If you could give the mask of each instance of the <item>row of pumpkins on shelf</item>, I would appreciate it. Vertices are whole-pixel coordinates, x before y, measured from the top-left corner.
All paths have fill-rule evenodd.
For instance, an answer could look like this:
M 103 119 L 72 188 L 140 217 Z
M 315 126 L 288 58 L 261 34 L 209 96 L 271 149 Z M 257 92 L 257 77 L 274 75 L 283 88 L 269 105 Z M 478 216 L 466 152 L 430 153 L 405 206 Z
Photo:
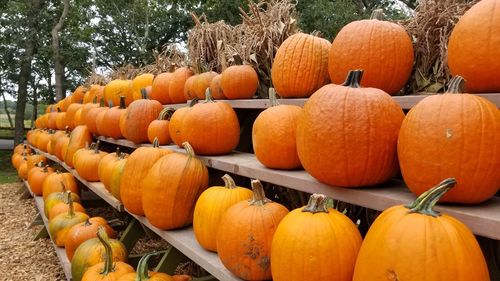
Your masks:
M 164 273 L 148 273 L 147 261 L 153 254 L 145 255 L 138 265 L 138 269 L 136 274 L 131 266 L 125 263 L 127 259 L 127 251 L 125 247 L 119 240 L 115 240 L 116 233 L 103 217 L 89 217 L 80 202 L 79 189 L 77 182 L 72 174 L 58 171 L 46 164 L 47 160 L 44 156 L 32 153 L 30 148 L 23 145 L 16 147 L 12 159 L 13 165 L 19 170 L 21 178 L 27 180 L 31 191 L 37 196 L 42 196 L 44 201 L 44 213 L 49 222 L 48 229 L 51 238 L 56 246 L 65 248 L 68 259 L 71 263 L 72 279 L 76 281 L 114 280 L 121 281 L 153 280 L 162 281 L 190 281 L 191 277 L 184 275 L 178 275 L 170 276 Z M 18 156 L 26 157 L 26 160 L 19 160 Z M 22 171 L 26 165 L 26 176 Z M 152 275 L 156 279 L 149 279 Z
M 269 93 L 271 107 L 260 113 L 253 124 L 252 141 L 256 157 L 264 166 L 274 169 L 298 169 L 302 167 L 319 181 L 333 186 L 352 187 L 377 185 L 387 181 L 401 170 L 404 180 L 412 192 L 419 195 L 436 182 L 444 178 L 455 177 L 459 185 L 452 191 L 443 197 L 442 201 L 472 204 L 483 202 L 494 196 L 500 187 L 500 151 L 496 145 L 500 137 L 500 113 L 495 104 L 480 96 L 462 93 L 465 81 L 459 75 L 452 79 L 447 93 L 427 97 L 414 106 L 405 117 L 403 109 L 388 95 L 380 89 L 360 87 L 363 70 L 350 71 L 343 85 L 328 84 L 314 93 L 302 108 L 292 105 L 279 105 L 272 88 Z M 67 158 L 61 157 L 71 166 L 75 150 L 91 142 L 92 135 L 101 135 L 118 139 L 125 138 L 135 143 L 152 142 L 157 137 L 160 145 L 168 144 L 172 141 L 179 146 L 185 141 L 190 143 L 197 155 L 221 155 L 231 153 L 240 141 L 240 125 L 235 111 L 228 103 L 212 100 L 211 90 L 207 87 L 205 100 L 176 110 L 165 108 L 157 101 L 145 99 L 136 100 L 127 107 L 123 105 L 110 108 L 91 103 L 85 104 L 72 103 L 67 112 L 48 113 L 49 126 L 42 124 L 36 127 L 43 128 L 61 129 L 66 126 L 73 130 L 76 146 L 70 146 Z M 59 142 L 67 142 L 68 138 L 62 130 L 52 135 L 39 131 L 32 134 L 37 140 L 41 149 L 59 156 Z M 80 121 L 75 121 L 74 107 L 82 110 Z M 64 116 L 61 126 L 50 126 L 51 120 L 59 121 L 59 116 Z
M 374 221 L 364 240 L 355 224 L 344 214 L 328 206 L 328 200 L 324 195 L 316 194 L 312 195 L 307 205 L 289 212 L 286 207 L 267 198 L 259 180 L 252 180 L 252 190 L 237 186 L 228 174 L 223 177 L 226 186 L 215 186 L 208 188 L 208 170 L 193 153 L 189 144 L 185 143 L 187 155 L 173 152 L 155 147 L 140 147 L 126 158 L 121 183 L 121 199 L 128 211 L 138 215 L 145 215 L 151 224 L 162 229 L 176 229 L 192 223 L 195 236 L 200 245 L 207 250 L 217 252 L 223 264 L 235 275 L 245 280 L 273 280 L 278 281 L 329 280 L 334 277 L 338 280 L 439 280 L 445 273 L 447 280 L 489 280 L 488 269 L 480 248 L 472 232 L 462 223 L 453 217 L 441 214 L 433 209 L 437 201 L 456 184 L 455 178 L 446 179 L 417 198 L 413 203 L 388 208 Z M 450 257 L 449 253 L 468 257 L 466 263 Z M 448 269 L 444 274 L 442 268 Z M 429 252 L 434 253 L 431 258 Z

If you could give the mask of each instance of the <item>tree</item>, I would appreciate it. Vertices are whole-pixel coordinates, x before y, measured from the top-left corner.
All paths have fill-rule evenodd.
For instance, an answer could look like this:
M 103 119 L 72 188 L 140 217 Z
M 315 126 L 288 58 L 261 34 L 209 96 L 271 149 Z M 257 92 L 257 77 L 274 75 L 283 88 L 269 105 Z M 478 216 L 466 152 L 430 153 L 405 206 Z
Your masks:
M 58 22 L 53 28 L 51 32 L 52 38 L 52 48 L 54 64 L 55 74 L 55 81 L 56 99 L 57 101 L 63 99 L 65 96 L 65 92 L 63 91 L 64 71 L 64 66 L 62 62 L 61 51 L 60 53 L 59 33 L 63 27 L 64 23 L 69 12 L 69 0 L 63 0 L 63 10 Z

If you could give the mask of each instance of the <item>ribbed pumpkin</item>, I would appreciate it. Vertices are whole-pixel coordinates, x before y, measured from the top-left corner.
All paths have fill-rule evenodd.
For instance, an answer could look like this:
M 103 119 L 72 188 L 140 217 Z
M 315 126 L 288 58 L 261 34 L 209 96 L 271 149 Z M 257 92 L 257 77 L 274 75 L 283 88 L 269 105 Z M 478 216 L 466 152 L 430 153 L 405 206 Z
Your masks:
M 121 162 L 126 162 L 126 158 L 128 157 L 128 154 L 121 152 L 118 147 L 115 152 L 108 154 L 101 158 L 98 167 L 98 177 L 105 187 L 109 190 L 112 174 L 114 167 Z
M 41 150 L 45 152 L 47 152 L 47 145 L 49 142 L 51 138 L 50 133 L 49 135 L 49 130 L 42 130 L 38 135 L 36 141 L 36 146 Z
M 130 80 L 116 79 L 111 81 L 105 86 L 104 91 L 104 99 L 107 101 L 111 100 L 115 104 L 119 104 L 120 100 L 120 96 L 125 96 L 125 104 L 128 106 L 133 100 L 133 94 L 132 81 Z
M 186 81 L 189 77 L 193 75 L 193 72 L 189 68 L 185 67 L 180 67 L 174 71 L 170 79 L 169 87 L 169 91 L 168 91 L 170 99 L 173 103 L 182 103 L 187 101 L 184 95 L 184 86 Z
M 23 143 L 16 145 L 13 151 L 14 154 L 22 154 L 26 152 L 28 154 L 29 154 L 33 151 L 32 150 L 27 144 Z
M 234 205 L 227 210 L 223 216 L 220 222 L 216 238 L 217 242 L 217 250 L 219 257 L 227 269 L 237 276 L 245 280 L 266 280 L 271 279 L 271 241 L 278 225 L 288 212 L 287 208 L 266 198 L 262 185 L 258 180 L 252 180 L 253 199 L 242 201 Z
M 199 74 L 195 74 L 195 75 L 189 77 L 186 81 L 184 85 L 184 96 L 186 100 L 190 100 L 196 97 L 196 95 L 194 89 L 194 84 L 196 79 L 198 78 Z
M 49 112 L 48 118 L 48 122 L 47 127 L 50 129 L 57 129 L 57 117 L 59 112 L 62 112 L 60 108 L 58 106 L 57 110 L 50 113 Z
M 163 106 L 158 101 L 154 100 L 143 99 L 139 99 L 131 103 L 127 108 L 123 116 L 123 126 L 119 129 L 123 129 L 122 134 L 125 138 L 135 143 L 142 143 L 148 141 L 148 136 L 147 132 L 149 124 L 158 117 L 159 113 L 163 110 Z
M 148 173 L 150 168 L 154 165 L 157 160 L 166 155 L 173 152 L 169 150 L 159 148 L 157 143 L 153 143 L 153 147 L 140 147 L 130 154 L 123 169 L 122 176 L 120 180 L 120 197 L 126 209 L 131 212 L 137 215 L 144 215 L 143 204 L 143 186 L 142 182 Z
M 381 20 L 383 14 L 383 10 L 375 10 L 372 15 L 372 19 L 355 21 L 342 28 L 333 41 L 332 45 L 329 52 L 329 60 L 328 65 L 329 73 L 332 83 L 340 84 L 351 69 L 363 69 L 365 73 L 364 78 L 361 84 L 364 87 L 371 87 L 380 89 L 390 94 L 396 94 L 404 87 L 411 73 L 414 59 L 412 42 L 406 30 L 401 26 L 395 23 Z
M 23 158 L 24 161 L 22 161 L 17 170 L 18 175 L 21 179 L 26 180 L 27 180 L 28 172 L 27 164 L 26 161 L 26 157 Z
M 48 149 L 47 149 L 50 154 L 55 155 L 55 147 L 57 143 L 57 140 L 66 134 L 69 130 L 67 126 L 66 127 L 66 131 L 64 130 L 59 130 L 51 134 L 51 138 L 48 145 L 49 146 Z
M 249 99 L 253 97 L 257 90 L 259 85 L 259 82 L 257 73 L 252 66 L 246 65 L 233 65 L 224 70 L 221 74 L 221 87 L 225 97 L 228 99 Z
M 98 171 L 99 163 L 103 157 L 109 153 L 99 150 L 99 141 L 88 148 L 83 148 L 79 150 L 74 154 L 73 161 L 76 172 L 77 171 L 81 178 L 90 182 L 99 181 Z
M 88 89 L 84 86 L 78 86 L 74 91 L 71 96 L 71 104 L 80 103 L 80 105 L 83 101 L 84 94 L 86 93 Z
M 104 135 L 112 138 L 117 139 L 123 138 L 119 125 L 120 117 L 124 114 L 126 110 L 125 103 L 125 97 L 121 96 L 120 98 L 120 102 L 119 106 L 113 107 L 106 111 L 104 115 L 104 120 L 102 121 L 102 125 L 104 128 Z
M 78 103 L 74 103 L 69 106 L 67 111 L 66 114 L 66 125 L 68 126 L 70 130 L 73 130 L 76 126 L 75 122 L 74 121 L 76 112 L 83 107 L 83 104 Z M 64 129 L 64 128 L 65 127 L 61 128 Z
M 69 145 L 70 133 L 69 131 L 68 131 L 60 135 L 55 142 L 54 148 L 53 151 L 55 156 L 60 160 L 64 160 L 65 152 L 63 155 L 63 147 L 65 147 L 67 148 L 68 143 Z M 53 144 L 54 144 L 54 140 L 52 139 Z
M 176 281 L 173 277 L 165 273 L 157 272 L 149 272 L 149 268 L 148 263 L 150 257 L 160 254 L 162 252 L 153 252 L 144 255 L 139 261 L 137 267 L 137 273 L 128 273 L 120 277 L 117 281 Z
M 81 281 L 84 274 L 91 266 L 101 263 L 106 259 L 105 249 L 99 238 L 92 238 L 82 243 L 76 250 L 71 261 L 71 265 L 72 281 Z M 115 262 L 120 261 L 127 262 L 127 252 L 124 245 L 118 240 L 108 238 L 106 232 L 101 227 L 98 232 L 101 237 L 111 246 L 112 252 L 112 260 Z
M 47 158 L 45 156 L 38 154 L 31 154 L 33 155 L 28 155 L 26 159 L 27 167 L 27 169 L 28 171 L 34 168 L 38 163 L 43 162 L 43 164 L 47 164 L 48 162 Z
M 351 281 L 358 252 L 362 242 L 362 237 L 356 226 L 348 217 L 334 209 L 327 207 L 327 198 L 320 194 L 312 194 L 306 207 L 297 208 L 284 217 L 277 228 L 272 241 L 271 255 L 271 268 L 273 280 L 278 281 L 329 280 L 334 276 L 337 281 Z
M 97 100 L 101 100 L 99 99 L 103 98 L 104 92 L 104 86 L 96 84 L 92 84 L 89 89 L 84 95 L 83 102 L 84 104 L 91 103 L 96 99 Z
M 98 113 L 98 114 L 96 117 L 96 123 L 97 135 L 103 136 L 107 136 L 107 129 L 106 124 L 104 124 L 105 115 L 108 110 L 113 107 L 112 103 L 110 103 L 108 108 L 107 106 L 106 109 Z
M 66 239 L 67 234 L 69 230 L 72 226 L 84 221 L 89 218 L 86 214 L 81 212 L 75 212 L 73 208 L 73 202 L 71 196 L 72 192 L 67 191 L 67 201 L 69 205 L 69 210 L 56 216 L 49 221 L 48 230 L 52 239 L 54 242 L 54 244 L 60 247 L 63 247 Z
M 161 229 L 173 229 L 182 227 L 191 224 L 193 217 L 194 206 L 199 196 L 208 186 L 208 171 L 204 164 L 196 157 L 192 148 L 189 143 L 185 143 L 186 154 L 176 153 L 172 153 L 162 157 L 152 166 L 142 182 L 142 205 L 146 217 L 151 224 Z
M 254 123 L 252 130 L 252 142 L 256 158 L 265 166 L 269 168 L 280 169 L 294 169 L 302 167 L 297 153 L 296 138 L 296 130 L 299 117 L 302 110 L 299 106 L 291 105 L 280 105 L 276 99 L 276 95 L 272 87 L 269 91 L 270 102 L 271 106 L 259 114 Z
M 30 155 L 31 151 L 31 149 L 29 150 L 24 150 L 23 152 L 19 153 L 14 152 L 11 158 L 11 162 L 13 166 L 14 166 L 17 170 L 19 166 L 24 160 L 22 159 L 28 156 L 26 155 Z
M 238 118 L 233 108 L 228 103 L 222 102 L 217 102 L 213 100 L 210 93 L 210 89 L 207 89 L 206 98 L 204 102 L 195 105 L 189 110 L 184 119 L 181 129 L 183 138 L 191 144 L 197 154 L 204 155 L 218 155 L 230 153 L 238 145 L 240 136 L 240 130 Z
M 221 78 L 222 76 L 223 75 L 219 74 L 215 76 L 210 83 L 210 87 L 211 93 L 214 99 L 218 100 L 222 99 L 226 99 L 221 87 Z
M 57 192 L 63 192 L 67 190 L 71 191 L 79 195 L 79 188 L 77 183 L 74 177 L 71 173 L 67 172 L 60 172 L 58 169 L 57 171 L 48 175 L 44 180 L 42 186 L 42 193 L 44 200 L 52 193 Z
M 77 150 L 81 149 L 88 145 L 92 142 L 92 136 L 87 126 L 81 125 L 75 128 L 71 133 L 70 138 L 68 144 L 67 150 L 64 157 L 64 161 L 69 167 L 74 167 L 73 162 L 73 157 Z
M 371 226 L 360 249 L 355 267 L 353 281 L 390 280 L 406 280 L 410 281 L 425 280 L 469 280 L 486 281 L 490 280 L 487 265 L 481 250 L 472 232 L 461 222 L 453 217 L 432 210 L 437 201 L 457 182 L 453 179 L 446 179 L 436 186 L 418 197 L 414 202 L 406 206 L 401 205 L 392 207 L 380 214 Z M 468 257 L 465 260 L 457 257 Z
M 65 191 L 59 191 L 61 192 L 56 192 L 52 193 L 45 199 L 44 200 L 44 213 L 46 217 L 49 217 L 51 211 L 54 207 L 55 206 L 61 203 L 67 203 L 67 199 L 68 195 Z M 80 203 L 80 198 L 76 193 L 72 192 L 71 197 L 74 203 L 76 202 Z
M 188 107 L 183 107 L 176 110 L 172 115 L 170 119 L 169 126 L 169 134 L 173 142 L 180 147 L 182 147 L 182 143 L 186 141 L 186 139 L 182 134 L 182 128 L 184 120 L 187 114 L 191 109 L 198 101 L 198 99 L 193 99 L 190 103 Z
M 62 130 L 66 127 L 67 119 L 67 113 L 65 112 L 60 112 L 57 114 L 56 121 L 56 129 L 58 130 Z
M 459 75 L 465 78 L 467 82 L 466 87 L 467 92 L 473 93 L 482 92 L 500 92 L 500 81 L 497 76 L 500 71 L 500 61 L 494 58 L 500 57 L 500 51 L 498 47 L 500 40 L 500 35 L 498 31 L 500 24 L 500 3 L 496 0 L 484 0 L 477 3 L 468 10 L 459 20 L 451 33 L 448 43 L 448 53 L 447 57 L 450 70 L 453 75 Z
M 35 195 L 40 196 L 43 194 L 43 183 L 47 176 L 54 172 L 54 168 L 47 166 L 49 165 L 46 165 L 42 167 L 35 167 L 31 170 L 28 173 L 28 182 L 31 190 Z
M 109 175 L 105 176 L 110 179 L 109 180 L 109 184 L 107 188 L 110 193 L 116 198 L 120 201 L 121 201 L 121 197 L 120 190 L 121 181 L 125 165 L 128 159 L 128 155 L 127 154 L 124 158 L 118 161 L 113 165 Z M 123 156 L 124 153 L 120 154 Z
M 320 181 L 330 185 L 348 187 L 352 187 L 373 185 L 384 182 L 397 173 L 398 169 L 396 150 L 398 133 L 404 117 L 401 107 L 386 93 L 381 90 L 373 88 L 361 88 L 359 84 L 363 71 L 351 71 L 346 81 L 343 85 L 330 84 L 323 87 L 313 94 L 305 104 L 297 125 L 297 149 L 300 161 L 307 172 Z
M 271 74 L 273 85 L 281 97 L 290 98 L 299 98 L 308 97 L 321 87 L 329 82 L 328 65 L 328 53 L 331 45 L 328 40 L 315 36 L 302 33 L 298 33 L 289 37 L 282 43 L 277 52 L 273 64 Z
M 210 71 L 199 74 L 193 84 L 194 95 L 200 99 L 206 99 L 205 95 L 206 89 L 210 87 L 211 81 L 219 74 L 213 71 Z
M 200 196 L 196 203 L 193 220 L 193 231 L 198 242 L 202 247 L 210 251 L 217 252 L 216 241 L 216 236 L 220 221 L 225 212 L 233 205 L 242 201 L 251 199 L 253 194 L 251 190 L 246 188 L 237 186 L 232 178 L 227 173 L 221 178 L 224 180 L 225 186 L 213 186 L 204 191 Z
M 82 113 L 83 107 L 79 109 L 78 109 L 75 114 L 74 118 L 74 122 L 75 126 L 84 125 L 84 123 L 81 116 L 82 116 Z
M 152 86 L 150 97 L 151 99 L 159 101 L 162 104 L 170 104 L 173 102 L 172 101 L 169 95 L 169 87 L 171 79 L 172 79 L 173 73 L 167 72 L 159 74 L 155 77 L 153 81 Z
M 110 227 L 105 219 L 101 217 L 92 217 L 83 222 L 73 226 L 69 231 L 66 239 L 65 246 L 66 255 L 70 261 L 79 245 L 90 239 L 97 237 L 97 232 L 99 227 L 103 227 L 108 236 L 112 238 L 116 237 L 115 231 Z
M 154 74 L 146 73 L 136 76 L 132 81 L 133 95 L 133 99 L 136 100 L 143 98 L 141 91 L 147 87 L 152 86 L 154 78 Z
M 84 122 L 88 129 L 91 134 L 99 135 L 97 134 L 99 134 L 97 126 L 97 118 L 100 113 L 107 110 L 108 108 L 105 104 L 103 100 L 102 99 L 99 107 L 93 107 L 89 109 L 85 116 Z M 82 113 L 83 115 L 83 110 Z
M 50 209 L 48 217 L 49 221 L 56 217 L 58 215 L 63 213 L 67 213 L 70 209 L 70 204 L 67 202 L 60 202 L 53 205 Z M 80 203 L 76 202 L 72 202 L 74 212 L 79 212 L 87 214 L 85 209 Z
M 421 101 L 410 110 L 401 127 L 398 142 L 398 156 L 404 180 L 412 192 L 419 195 L 426 191 L 428 187 L 444 178 L 455 177 L 458 185 L 442 197 L 442 202 L 478 203 L 490 199 L 500 188 L 500 147 L 496 144 L 500 143 L 500 113 L 496 105 L 481 97 L 469 94 L 462 94 L 464 81 L 461 77 L 457 76 L 452 79 L 447 93 L 427 97 Z
M 159 115 L 157 120 L 154 120 L 149 124 L 147 133 L 148 135 L 148 139 L 152 144 L 157 137 L 159 145 L 165 145 L 170 144 L 172 140 L 171 141 L 169 130 L 169 120 L 175 110 L 166 108 L 166 109 L 162 110 Z
M 93 99 L 95 100 L 91 103 L 87 103 L 83 105 L 81 110 L 80 117 L 84 124 L 86 121 L 88 113 L 92 108 L 96 108 L 100 106 L 100 104 L 101 103 L 97 103 L 97 99 Z M 99 102 L 102 100 L 103 99 L 99 99 Z

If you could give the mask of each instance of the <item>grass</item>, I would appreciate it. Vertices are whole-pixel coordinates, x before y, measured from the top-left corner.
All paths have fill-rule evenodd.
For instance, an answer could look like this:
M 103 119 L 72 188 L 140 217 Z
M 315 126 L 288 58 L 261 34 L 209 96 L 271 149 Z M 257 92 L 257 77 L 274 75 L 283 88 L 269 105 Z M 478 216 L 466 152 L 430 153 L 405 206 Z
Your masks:
M 12 151 L 10 150 L 0 150 L 0 184 L 16 182 L 18 179 L 17 171 L 15 169 L 11 164 L 11 159 Z

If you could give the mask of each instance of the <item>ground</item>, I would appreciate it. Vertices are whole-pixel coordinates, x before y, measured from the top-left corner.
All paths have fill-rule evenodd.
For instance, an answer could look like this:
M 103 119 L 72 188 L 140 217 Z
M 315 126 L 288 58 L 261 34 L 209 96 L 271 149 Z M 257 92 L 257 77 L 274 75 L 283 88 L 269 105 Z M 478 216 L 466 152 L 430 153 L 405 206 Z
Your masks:
M 12 167 L 11 163 L 11 159 L 12 151 L 0 150 L 0 184 L 9 183 L 15 182 L 17 179 L 17 171 Z

